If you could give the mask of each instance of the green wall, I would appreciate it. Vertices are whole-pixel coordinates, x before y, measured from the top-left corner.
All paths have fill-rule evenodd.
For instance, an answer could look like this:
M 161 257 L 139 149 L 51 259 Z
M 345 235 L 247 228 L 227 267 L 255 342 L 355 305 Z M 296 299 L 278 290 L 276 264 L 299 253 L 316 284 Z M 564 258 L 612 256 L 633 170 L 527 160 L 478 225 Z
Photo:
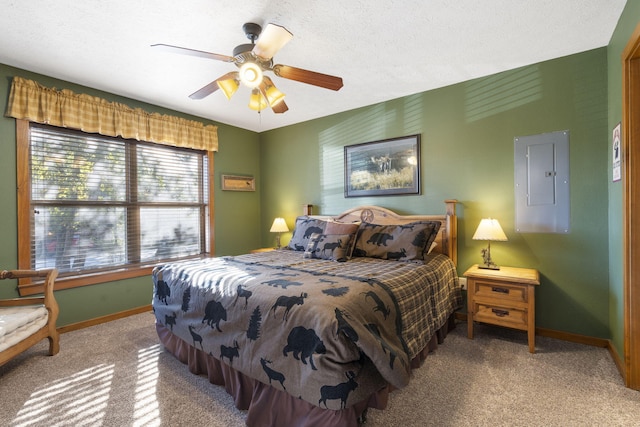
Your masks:
M 257 179 L 257 192 L 229 192 L 220 190 L 220 174 L 239 174 L 260 177 L 259 137 L 257 133 L 217 123 L 59 80 L 0 64 L 0 108 L 5 112 L 12 78 L 16 75 L 35 80 L 43 85 L 101 97 L 110 101 L 121 102 L 133 108 L 141 108 L 146 111 L 172 115 L 217 125 L 219 138 L 219 152 L 215 154 L 214 168 L 215 172 L 215 230 L 217 255 L 230 255 L 243 253 L 260 245 L 260 180 Z M 58 327 L 150 304 L 152 295 L 152 279 L 147 276 L 138 278 L 66 290 L 56 291 L 56 297 L 61 307 Z M 16 165 L 15 119 L 2 116 L 0 120 L 0 217 L 2 224 L 0 228 L 0 269 L 11 269 L 17 266 Z M 18 296 L 15 287 L 4 284 L 0 288 L 0 298 Z
M 473 263 L 481 262 L 480 249 L 486 245 L 471 238 L 481 218 L 489 216 L 499 219 L 510 241 L 492 244 L 492 256 L 498 264 L 537 268 L 541 274 L 541 286 L 537 289 L 536 326 L 604 338 L 609 338 L 609 297 L 607 197 L 608 192 L 607 49 L 602 48 L 362 108 L 261 134 L 262 212 L 263 243 L 271 245 L 273 238 L 267 230 L 274 216 L 284 216 L 291 228 L 304 203 L 313 203 L 315 213 L 335 214 L 356 205 L 377 204 L 407 214 L 444 212 L 443 199 L 459 199 L 459 274 Z M 570 131 L 571 231 L 568 235 L 519 233 L 514 230 L 514 137 L 564 130 Z M 361 198 L 344 198 L 343 146 L 417 133 L 421 134 L 421 195 Z M 288 241 L 290 234 L 283 236 L 283 243 Z
M 610 337 L 619 355 L 624 355 L 624 309 L 623 300 L 624 296 L 623 283 L 623 206 L 622 181 L 612 182 L 612 150 L 608 152 L 608 184 L 609 250 L 608 256 L 609 268 L 609 283 Z M 622 68 L 621 55 L 634 30 L 640 22 L 640 0 L 628 0 L 608 47 L 608 140 L 610 148 L 612 141 L 611 131 L 622 120 Z

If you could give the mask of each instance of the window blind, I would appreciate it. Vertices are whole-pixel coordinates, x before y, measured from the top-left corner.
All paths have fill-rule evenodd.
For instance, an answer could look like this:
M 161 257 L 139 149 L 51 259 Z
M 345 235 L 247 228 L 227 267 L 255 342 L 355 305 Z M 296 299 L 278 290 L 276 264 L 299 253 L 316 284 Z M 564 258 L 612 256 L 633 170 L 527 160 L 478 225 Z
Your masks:
M 30 130 L 31 222 L 31 255 L 33 268 L 58 268 L 61 274 L 90 272 L 201 255 L 208 246 L 208 219 L 207 152 L 84 133 L 77 131 L 42 125 L 31 125 Z

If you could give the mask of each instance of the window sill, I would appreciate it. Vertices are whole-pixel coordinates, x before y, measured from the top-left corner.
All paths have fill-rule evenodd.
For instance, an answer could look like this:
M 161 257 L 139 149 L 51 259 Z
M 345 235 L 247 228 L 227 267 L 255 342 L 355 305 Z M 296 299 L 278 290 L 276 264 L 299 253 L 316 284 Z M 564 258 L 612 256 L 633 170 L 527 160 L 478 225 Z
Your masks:
M 138 277 L 150 276 L 155 265 L 149 266 L 131 267 L 112 271 L 74 276 L 60 277 L 55 280 L 55 291 L 97 284 L 110 282 Z M 20 296 L 27 296 L 42 293 L 43 289 L 42 283 L 25 283 L 18 284 L 18 288 Z

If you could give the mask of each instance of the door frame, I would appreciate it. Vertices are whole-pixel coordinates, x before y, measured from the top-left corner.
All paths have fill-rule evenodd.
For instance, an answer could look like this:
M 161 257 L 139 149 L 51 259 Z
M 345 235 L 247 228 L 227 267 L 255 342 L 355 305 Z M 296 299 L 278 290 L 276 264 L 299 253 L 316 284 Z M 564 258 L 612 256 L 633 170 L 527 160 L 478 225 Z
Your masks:
M 622 98 L 622 142 L 623 168 L 623 259 L 624 317 L 624 377 L 626 386 L 640 391 L 640 260 L 640 205 L 640 168 L 636 165 L 640 160 L 640 23 L 635 29 L 622 54 L 623 89 Z

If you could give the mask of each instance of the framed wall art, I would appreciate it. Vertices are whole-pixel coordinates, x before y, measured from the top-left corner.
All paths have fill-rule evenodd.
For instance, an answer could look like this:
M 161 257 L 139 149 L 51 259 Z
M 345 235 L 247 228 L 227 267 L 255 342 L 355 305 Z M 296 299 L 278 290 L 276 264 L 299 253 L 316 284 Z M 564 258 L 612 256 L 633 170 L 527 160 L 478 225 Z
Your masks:
M 345 197 L 377 196 L 411 194 L 420 194 L 420 134 L 347 146 L 344 147 L 345 172 Z
M 613 182 L 621 181 L 621 122 L 619 122 L 613 130 L 612 135 L 612 171 L 613 175 L 612 178 Z
M 255 178 L 248 176 L 229 175 L 221 174 L 221 184 L 222 190 L 235 191 L 255 191 Z

